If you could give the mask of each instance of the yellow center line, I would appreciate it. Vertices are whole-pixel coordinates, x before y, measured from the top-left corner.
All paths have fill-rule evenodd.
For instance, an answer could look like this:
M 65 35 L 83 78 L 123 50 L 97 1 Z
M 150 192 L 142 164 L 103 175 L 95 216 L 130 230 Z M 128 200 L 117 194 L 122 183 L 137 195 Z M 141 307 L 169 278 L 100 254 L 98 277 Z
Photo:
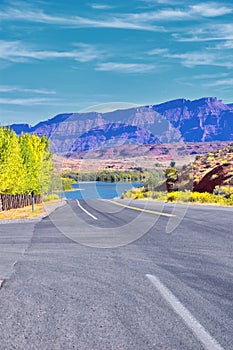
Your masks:
M 104 200 L 111 203 L 112 203 L 116 205 L 121 206 L 125 208 L 134 210 L 148 213 L 156 215 L 159 215 L 169 217 L 175 217 L 176 215 L 160 212 L 159 211 L 149 210 L 141 208 L 125 205 L 121 203 L 111 200 Z

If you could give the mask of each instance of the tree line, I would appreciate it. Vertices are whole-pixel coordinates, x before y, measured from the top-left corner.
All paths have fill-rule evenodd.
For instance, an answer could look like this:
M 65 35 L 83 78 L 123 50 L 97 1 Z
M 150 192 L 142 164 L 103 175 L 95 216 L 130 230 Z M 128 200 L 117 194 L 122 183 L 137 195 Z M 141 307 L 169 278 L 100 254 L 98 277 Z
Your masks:
M 32 190 L 36 194 L 40 194 L 48 192 L 51 187 L 51 174 L 53 167 L 52 154 L 49 150 L 49 140 L 44 136 L 39 137 L 33 134 L 29 134 L 25 133 L 18 137 L 14 131 L 9 128 L 0 127 L 0 194 L 31 194 Z
M 114 182 L 121 182 L 119 181 L 128 182 L 144 182 L 148 175 L 148 174 L 142 171 L 136 170 L 121 171 L 121 170 L 117 171 L 101 170 L 103 171 L 91 172 L 82 172 L 68 171 L 64 171 L 62 175 L 63 178 L 68 178 L 72 179 L 77 182 L 85 181 L 89 181 Z

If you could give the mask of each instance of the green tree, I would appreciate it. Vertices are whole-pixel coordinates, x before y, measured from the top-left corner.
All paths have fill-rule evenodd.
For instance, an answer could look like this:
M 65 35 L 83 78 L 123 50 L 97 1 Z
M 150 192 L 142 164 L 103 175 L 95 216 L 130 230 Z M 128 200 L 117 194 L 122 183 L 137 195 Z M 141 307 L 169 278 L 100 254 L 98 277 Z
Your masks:
M 25 185 L 24 192 L 29 193 L 33 191 L 38 194 L 48 192 L 50 187 L 51 181 L 51 172 L 53 168 L 52 155 L 49 151 L 49 142 L 45 136 L 39 137 L 35 135 L 24 134 L 19 137 L 19 141 L 22 159 L 25 172 Z
M 50 143 L 48 139 L 44 136 L 42 136 L 41 139 L 41 146 L 42 156 L 40 166 L 40 179 L 39 177 L 40 185 L 40 193 L 48 193 L 50 189 L 52 178 L 52 171 L 54 167 L 52 160 L 52 153 L 49 151 L 50 147 Z
M 35 135 L 24 134 L 19 137 L 17 137 L 16 133 L 9 128 L 0 127 L 0 193 L 15 194 L 31 193 L 33 191 L 36 193 L 43 193 L 48 192 L 51 182 L 51 172 L 53 168 L 52 155 L 49 149 L 49 141 L 45 136 L 39 137 Z
M 15 132 L 7 128 L 0 128 L 0 193 L 9 193 L 13 194 L 20 193 L 23 191 L 25 183 L 25 171 L 23 166 L 23 162 L 21 157 L 19 144 L 18 139 Z

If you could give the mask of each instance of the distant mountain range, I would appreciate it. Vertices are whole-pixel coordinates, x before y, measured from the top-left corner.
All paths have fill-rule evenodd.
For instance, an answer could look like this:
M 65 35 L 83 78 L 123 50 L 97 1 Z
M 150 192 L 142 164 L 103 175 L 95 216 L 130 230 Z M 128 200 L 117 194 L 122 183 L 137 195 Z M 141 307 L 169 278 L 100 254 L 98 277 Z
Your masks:
M 112 147 L 127 144 L 135 144 L 139 145 L 148 144 L 180 142 L 194 142 L 229 141 L 233 140 L 233 104 L 225 104 L 220 100 L 215 97 L 208 97 L 192 101 L 184 99 L 179 99 L 156 105 L 144 106 L 104 113 L 95 112 L 60 114 L 46 121 L 41 122 L 34 126 L 30 126 L 27 124 L 14 124 L 10 126 L 18 135 L 24 132 L 34 133 L 38 135 L 44 134 L 51 139 L 51 149 L 56 153 L 68 153 L 86 151 L 97 149 L 101 147 Z
M 111 123 L 109 124 L 104 124 L 100 126 L 94 128 L 81 135 L 74 143 L 72 147 L 71 152 L 80 152 L 94 150 L 100 147 L 118 147 L 125 144 L 134 144 L 138 145 L 149 144 L 155 144 L 160 143 L 158 138 L 155 137 L 151 132 L 147 130 L 134 125 L 130 125 L 122 123 Z

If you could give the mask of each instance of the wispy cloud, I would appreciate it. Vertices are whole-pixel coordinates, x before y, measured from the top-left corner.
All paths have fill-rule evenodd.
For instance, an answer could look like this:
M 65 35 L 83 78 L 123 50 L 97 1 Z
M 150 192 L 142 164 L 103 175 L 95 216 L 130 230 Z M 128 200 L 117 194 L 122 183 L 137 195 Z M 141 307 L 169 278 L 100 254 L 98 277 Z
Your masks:
M 99 71 L 110 71 L 124 73 L 146 73 L 150 72 L 155 69 L 155 66 L 151 64 L 146 64 L 128 63 L 106 62 L 107 63 L 101 63 L 97 65 L 96 70 Z
M 227 40 L 224 42 L 222 42 L 218 44 L 214 47 L 214 49 L 219 50 L 232 50 L 233 48 L 233 40 Z
M 166 48 L 156 48 L 154 49 L 149 51 L 148 54 L 149 55 L 153 56 L 154 55 L 162 55 L 166 53 L 168 53 L 168 49 Z
M 66 27 L 80 28 L 84 27 L 99 28 L 107 28 L 128 29 L 135 30 L 158 31 L 162 31 L 165 29 L 161 26 L 157 26 L 143 21 L 132 21 L 128 15 L 124 16 L 120 14 L 116 15 L 107 16 L 101 19 L 94 19 L 85 17 L 77 16 L 63 16 L 51 15 L 46 13 L 42 10 L 35 9 L 31 9 L 27 7 L 24 9 L 10 7 L 0 12 L 0 20 L 6 20 L 11 21 L 13 20 L 18 21 L 38 23 L 42 23 L 50 25 L 58 25 Z
M 233 11 L 231 6 L 223 6 L 216 2 L 207 3 L 203 3 L 191 6 L 186 4 L 175 5 L 167 0 L 157 0 L 156 4 L 171 5 L 170 7 L 164 8 L 154 11 L 148 11 L 137 13 L 114 13 L 103 15 L 97 19 L 95 16 L 95 18 L 69 15 L 63 16 L 47 13 L 43 10 L 21 3 L 21 6 L 9 6 L 1 11 L 0 12 L 0 20 L 4 21 L 16 21 L 38 23 L 42 23 L 46 25 L 57 25 L 65 27 L 80 28 L 90 27 L 91 28 L 109 28 L 135 30 L 139 30 L 163 32 L 165 31 L 163 24 L 159 25 L 155 22 L 170 21 L 183 21 L 194 20 L 205 17 L 214 17 L 223 16 L 229 14 Z M 91 3 L 92 8 L 99 10 L 106 10 L 112 7 L 105 4 Z
M 88 62 L 96 59 L 100 57 L 101 53 L 92 45 L 80 44 L 75 44 L 79 49 L 68 51 L 41 50 L 37 50 L 24 43 L 20 41 L 8 41 L 0 40 L 0 59 L 7 60 L 11 62 L 26 62 L 31 59 L 36 60 L 66 59 L 72 59 L 76 61 L 83 62 Z
M 104 4 L 100 4 L 94 3 L 90 5 L 93 9 L 101 10 L 105 10 L 112 9 L 113 7 L 109 5 Z
M 208 3 L 202 3 L 195 5 L 190 6 L 190 11 L 204 17 L 217 17 L 225 15 L 230 14 L 233 12 L 233 10 L 231 6 L 223 6 L 219 3 L 215 2 L 212 2 Z
M 209 49 L 211 48 L 202 49 L 202 51 L 177 52 L 174 53 L 165 48 L 164 49 L 156 48 L 146 53 L 151 56 L 156 55 L 161 55 L 164 59 L 175 60 L 179 61 L 183 66 L 191 68 L 198 66 L 215 66 L 229 68 L 233 68 L 233 59 L 232 55 L 224 53 L 224 54 L 219 50 L 213 48 Z
M 192 79 L 199 80 L 213 79 L 217 79 L 229 76 L 229 73 L 217 73 L 215 74 L 202 74 L 193 76 Z
M 31 106 L 40 105 L 50 105 L 57 104 L 57 100 L 56 99 L 40 98 L 0 98 L 0 104 L 5 105 Z
M 37 89 L 23 88 L 15 86 L 0 86 L 0 92 L 5 93 L 13 92 L 26 93 L 38 94 L 45 95 L 53 95 L 57 93 L 53 90 L 41 89 Z
M 176 59 L 180 60 L 182 65 L 186 67 L 205 66 L 217 66 L 221 67 L 232 68 L 233 66 L 233 61 L 231 56 L 225 56 L 219 55 L 215 52 L 185 52 L 187 53 L 169 54 L 171 53 L 163 55 L 168 58 Z
M 210 82 L 204 84 L 204 86 L 209 87 L 224 87 L 233 86 L 233 78 L 230 78 L 226 79 L 218 80 Z
M 196 82 L 198 79 L 198 86 L 205 87 L 213 87 L 217 86 L 222 87 L 228 87 L 233 84 L 232 83 L 233 79 L 229 77 L 230 73 L 218 73 L 214 74 L 202 74 L 194 75 L 190 78 L 184 77 L 177 78 L 176 81 L 183 86 L 191 86 L 189 87 L 197 86 L 197 82 Z
M 210 3 L 203 3 L 203 4 L 187 6 L 186 4 L 178 7 L 163 8 L 159 10 L 155 11 L 150 11 L 139 13 L 134 14 L 130 14 L 125 15 L 129 20 L 133 21 L 137 20 L 142 22 L 146 22 L 150 23 L 154 21 L 160 21 L 167 20 L 171 21 L 190 20 L 194 20 L 199 19 L 203 17 L 217 17 L 222 16 L 233 13 L 233 8 L 229 6 L 222 6 L 218 3 Z
M 156 4 L 165 5 L 175 5 L 182 4 L 185 2 L 181 0 L 139 0 L 139 1 L 153 5 L 158 5 Z
M 233 41 L 233 24 L 231 23 L 216 23 L 215 25 L 211 24 L 200 26 L 197 28 L 193 28 L 184 35 L 185 34 L 174 33 L 173 36 L 177 41 L 184 42 L 197 42 L 218 41 L 222 41 L 226 40 Z
M 181 9 L 175 9 L 172 8 L 168 9 L 164 9 L 157 11 L 149 11 L 141 13 L 130 14 L 121 15 L 124 16 L 125 20 L 128 18 L 128 20 L 133 21 L 140 21 L 144 23 L 150 23 L 156 21 L 160 21 L 167 20 L 172 21 L 183 20 L 187 20 L 191 19 L 191 15 L 188 11 Z

